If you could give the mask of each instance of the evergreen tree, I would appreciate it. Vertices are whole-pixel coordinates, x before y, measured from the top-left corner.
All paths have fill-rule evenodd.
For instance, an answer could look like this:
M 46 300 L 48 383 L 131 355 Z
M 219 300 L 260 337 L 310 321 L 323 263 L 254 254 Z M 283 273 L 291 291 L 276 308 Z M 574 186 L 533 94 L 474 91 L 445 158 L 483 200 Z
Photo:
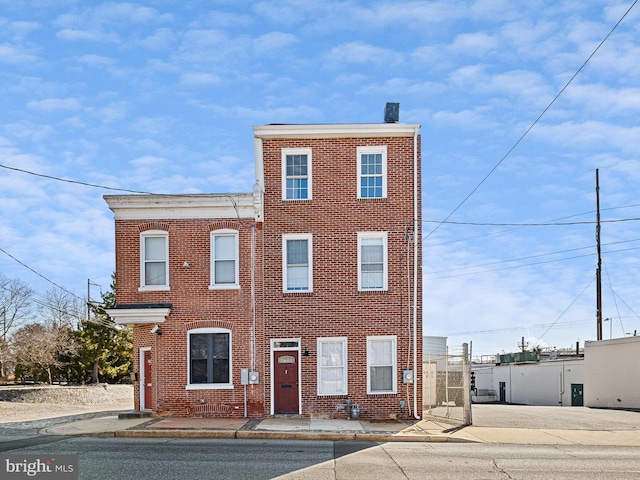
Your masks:
M 110 290 L 102 295 L 102 303 L 98 305 L 90 304 L 91 319 L 82 321 L 79 329 L 75 332 L 77 339 L 81 345 L 80 353 L 76 361 L 76 380 L 82 383 L 88 382 L 97 383 L 101 381 L 111 383 L 117 383 L 129 378 L 129 372 L 132 368 L 133 354 L 133 348 L 132 333 L 128 328 L 117 325 L 104 310 L 115 306 L 115 275 L 113 275 Z

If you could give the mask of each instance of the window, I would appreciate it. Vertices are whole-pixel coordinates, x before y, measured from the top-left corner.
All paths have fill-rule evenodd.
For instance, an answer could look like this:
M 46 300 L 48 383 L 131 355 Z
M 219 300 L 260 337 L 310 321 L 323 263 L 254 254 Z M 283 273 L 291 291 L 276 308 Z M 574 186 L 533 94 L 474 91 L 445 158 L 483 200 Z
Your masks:
M 211 231 L 211 284 L 210 288 L 218 289 L 239 287 L 238 246 L 238 232 L 234 230 L 226 230 Z
M 312 186 L 311 175 L 311 149 L 282 149 L 282 180 L 283 200 L 304 200 L 311 199 Z
M 342 395 L 347 394 L 347 337 L 337 337 L 335 338 L 317 338 L 318 364 L 318 395 Z
M 379 337 L 367 337 L 367 393 L 372 394 L 393 394 L 397 393 L 397 383 L 396 350 L 397 338 L 394 336 L 383 336 Z
M 229 330 L 214 328 L 205 328 L 188 331 L 188 383 L 187 388 L 195 389 L 202 388 L 231 388 L 231 334 Z
M 357 151 L 358 159 L 358 198 L 366 199 L 367 198 L 386 198 L 387 194 L 386 179 L 387 175 L 386 170 L 387 150 L 387 146 L 378 146 L 374 147 L 358 147 Z
M 387 271 L 387 232 L 358 232 L 358 289 L 361 291 L 386 291 L 388 287 L 387 280 L 388 276 Z
M 311 234 L 291 234 L 283 236 L 283 292 L 312 292 L 312 238 Z
M 167 290 L 169 287 L 168 254 L 168 233 L 165 231 L 146 231 L 141 234 L 141 279 L 140 290 Z

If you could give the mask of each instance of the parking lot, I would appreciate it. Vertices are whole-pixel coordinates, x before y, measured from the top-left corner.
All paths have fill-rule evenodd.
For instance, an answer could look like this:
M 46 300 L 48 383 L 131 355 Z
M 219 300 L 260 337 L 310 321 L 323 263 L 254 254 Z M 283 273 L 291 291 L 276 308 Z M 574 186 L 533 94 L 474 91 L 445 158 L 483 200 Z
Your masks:
M 640 411 L 633 411 L 576 407 L 532 406 L 497 404 L 474 404 L 472 408 L 472 418 L 473 426 L 496 428 L 519 428 L 542 429 L 575 430 L 640 430 Z

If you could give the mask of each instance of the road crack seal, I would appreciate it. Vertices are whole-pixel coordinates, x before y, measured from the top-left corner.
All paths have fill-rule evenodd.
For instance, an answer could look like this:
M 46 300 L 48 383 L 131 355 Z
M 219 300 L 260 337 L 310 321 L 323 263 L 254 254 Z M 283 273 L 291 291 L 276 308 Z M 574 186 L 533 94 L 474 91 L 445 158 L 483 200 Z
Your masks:
M 515 477 L 513 477 L 507 472 L 502 468 L 500 467 L 499 466 L 496 459 L 494 459 L 492 460 L 493 468 L 494 470 L 501 473 L 505 475 L 505 477 L 509 479 L 513 479 Z

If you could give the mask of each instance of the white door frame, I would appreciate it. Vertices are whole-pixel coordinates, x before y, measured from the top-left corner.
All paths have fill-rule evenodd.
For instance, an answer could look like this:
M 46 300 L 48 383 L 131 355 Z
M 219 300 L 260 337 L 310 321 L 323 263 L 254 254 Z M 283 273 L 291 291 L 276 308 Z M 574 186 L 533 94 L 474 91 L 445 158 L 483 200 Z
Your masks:
M 145 409 L 145 387 L 146 379 L 145 377 L 148 369 L 144 362 L 144 353 L 147 351 L 152 351 L 152 347 L 141 347 L 139 353 L 139 362 L 140 367 L 139 382 L 140 411 L 150 411 L 149 409 Z M 153 354 L 152 356 L 152 368 L 154 367 L 153 362 L 154 364 Z M 152 389 L 156 387 L 152 385 Z
M 297 351 L 298 359 L 298 412 L 302 414 L 302 387 L 301 364 L 301 338 L 277 338 L 270 340 L 270 415 L 274 415 L 275 410 L 274 405 L 274 352 L 279 351 Z M 276 343 L 280 343 L 283 342 L 292 343 L 296 342 L 297 346 L 275 346 Z

